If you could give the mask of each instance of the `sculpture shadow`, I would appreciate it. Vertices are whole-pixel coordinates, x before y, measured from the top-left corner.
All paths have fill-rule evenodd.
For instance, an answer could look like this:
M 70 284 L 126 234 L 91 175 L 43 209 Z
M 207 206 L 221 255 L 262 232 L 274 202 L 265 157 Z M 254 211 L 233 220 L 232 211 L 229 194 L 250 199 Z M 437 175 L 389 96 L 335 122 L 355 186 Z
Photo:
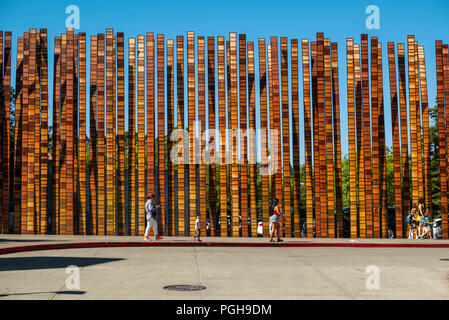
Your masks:
M 56 256 L 52 257 L 44 257 L 0 257 L 0 272 L 5 271 L 32 270 L 34 270 L 65 268 L 72 265 L 79 267 L 83 267 L 112 262 L 125 260 L 121 258 L 109 258 L 87 257 L 60 257 Z
M 73 291 L 67 290 L 69 291 L 57 291 L 39 292 L 26 292 L 22 293 L 4 294 L 0 294 L 0 299 L 1 297 L 14 296 L 26 295 L 41 294 L 51 294 L 70 295 L 82 295 L 86 293 L 86 291 Z
M 53 242 L 55 241 L 60 242 L 64 242 L 67 240 L 59 240 L 39 239 L 27 239 L 5 238 L 1 239 L 0 237 L 0 243 L 5 242 L 19 242 L 17 243 L 26 242 Z

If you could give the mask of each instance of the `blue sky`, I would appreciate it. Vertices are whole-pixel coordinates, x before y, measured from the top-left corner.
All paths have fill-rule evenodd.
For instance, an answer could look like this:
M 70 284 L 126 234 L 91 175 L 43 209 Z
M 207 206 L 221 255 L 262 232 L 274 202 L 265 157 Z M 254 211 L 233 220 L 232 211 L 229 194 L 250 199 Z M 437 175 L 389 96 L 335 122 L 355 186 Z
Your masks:
M 229 32 L 246 33 L 248 41 L 257 42 L 257 38 L 274 36 L 314 40 L 317 32 L 323 32 L 339 45 L 339 62 L 342 141 L 342 153 L 346 154 L 348 150 L 347 133 L 346 82 L 345 39 L 352 36 L 358 44 L 362 33 L 366 33 L 370 36 L 378 36 L 383 45 L 385 111 L 387 135 L 387 144 L 391 146 L 391 125 L 389 97 L 389 88 L 386 43 L 390 41 L 406 43 L 408 34 L 414 34 L 419 45 L 424 45 L 425 49 L 429 95 L 429 102 L 434 104 L 436 93 L 435 56 L 435 39 L 449 43 L 449 1 L 443 1 L 323 1 L 251 0 L 205 1 L 188 0 L 154 1 L 96 1 L 72 0 L 68 1 L 54 0 L 41 1 L 23 0 L 6 1 L 0 0 L 0 30 L 13 32 L 13 53 L 16 49 L 17 38 L 31 27 L 48 29 L 50 75 L 52 71 L 53 38 L 65 31 L 66 7 L 70 5 L 77 5 L 80 10 L 80 29 L 76 32 L 86 32 L 88 37 L 104 31 L 107 27 L 114 28 L 114 32 L 125 32 L 125 39 L 149 32 L 164 34 L 166 39 L 174 39 L 178 35 L 186 35 L 188 31 L 195 31 L 196 35 L 213 36 L 222 35 L 228 37 Z M 380 10 L 380 30 L 368 30 L 365 26 L 366 13 L 365 8 L 369 5 L 377 5 Z M 302 119 L 302 84 L 300 80 L 300 119 Z M 301 161 L 303 164 L 303 131 L 301 127 Z M 49 88 L 53 80 L 49 77 Z M 12 59 L 15 67 L 15 53 Z

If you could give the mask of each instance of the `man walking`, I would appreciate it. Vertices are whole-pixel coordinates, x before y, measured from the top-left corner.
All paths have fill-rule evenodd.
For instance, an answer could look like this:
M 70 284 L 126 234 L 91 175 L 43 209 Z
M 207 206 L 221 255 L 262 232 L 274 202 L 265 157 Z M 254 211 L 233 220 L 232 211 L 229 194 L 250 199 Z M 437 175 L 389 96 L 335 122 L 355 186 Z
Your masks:
M 155 197 L 153 193 L 152 195 L 147 197 L 147 200 L 145 204 L 145 211 L 147 223 L 144 238 L 145 241 L 150 241 L 149 234 L 151 227 L 153 227 L 153 231 L 155 236 L 155 240 L 158 240 L 163 238 L 158 235 L 158 226 L 157 213 L 156 209 L 160 207 L 160 205 L 155 206 Z

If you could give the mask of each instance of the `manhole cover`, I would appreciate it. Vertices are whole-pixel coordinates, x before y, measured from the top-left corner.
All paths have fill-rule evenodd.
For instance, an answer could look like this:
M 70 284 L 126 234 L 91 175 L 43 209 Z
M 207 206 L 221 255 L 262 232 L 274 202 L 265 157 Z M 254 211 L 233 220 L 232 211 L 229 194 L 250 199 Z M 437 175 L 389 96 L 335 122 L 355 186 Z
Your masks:
M 163 287 L 163 289 L 174 291 L 198 291 L 205 290 L 206 288 L 205 286 L 197 285 L 171 285 Z

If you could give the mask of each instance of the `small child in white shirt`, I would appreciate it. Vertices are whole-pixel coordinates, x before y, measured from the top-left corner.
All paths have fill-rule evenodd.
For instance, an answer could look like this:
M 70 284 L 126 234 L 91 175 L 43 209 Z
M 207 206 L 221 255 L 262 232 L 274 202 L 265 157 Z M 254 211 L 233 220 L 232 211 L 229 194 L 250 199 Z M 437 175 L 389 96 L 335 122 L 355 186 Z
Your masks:
M 201 234 L 200 227 L 200 214 L 198 214 L 196 215 L 195 226 L 195 230 L 196 232 L 194 236 L 194 240 L 198 242 L 202 241 L 200 239 L 200 232 Z

